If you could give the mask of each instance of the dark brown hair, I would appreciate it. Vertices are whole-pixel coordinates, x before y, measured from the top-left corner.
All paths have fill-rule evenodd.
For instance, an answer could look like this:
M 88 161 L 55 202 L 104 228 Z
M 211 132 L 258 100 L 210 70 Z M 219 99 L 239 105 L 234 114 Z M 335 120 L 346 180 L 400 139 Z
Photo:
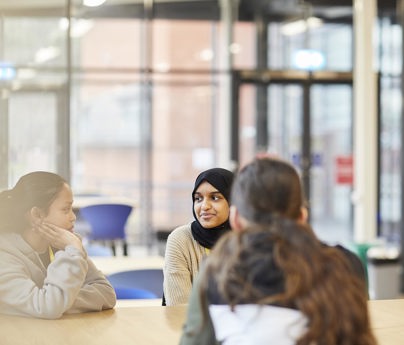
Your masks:
M 278 216 L 297 220 L 301 214 L 301 208 L 305 203 L 299 175 L 293 166 L 285 161 L 275 158 L 264 157 L 255 159 L 239 171 L 234 182 L 231 195 L 231 204 L 235 205 L 242 216 L 251 222 L 258 224 L 266 224 Z
M 367 295 L 364 281 L 357 277 L 346 257 L 337 249 L 323 245 L 315 236 L 309 226 L 285 219 L 279 219 L 264 227 L 257 226 L 242 232 L 231 232 L 222 237 L 212 251 L 201 274 L 200 298 L 204 309 L 204 319 L 207 315 L 206 300 L 212 281 L 223 301 L 232 307 L 238 304 L 251 303 L 264 305 L 271 304 L 298 309 L 308 318 L 307 330 L 297 341 L 296 345 L 308 345 L 314 343 L 320 345 L 375 345 L 376 341 L 371 331 L 367 306 Z M 280 282 L 281 290 L 274 294 L 268 293 L 268 283 L 270 279 Z
M 60 176 L 54 173 L 42 171 L 36 171 L 27 174 L 21 177 L 13 188 L 0 192 L 0 231 L 5 232 L 21 232 L 26 229 L 30 224 L 26 214 L 34 207 L 37 207 L 47 214 L 49 207 L 61 190 L 66 181 Z
M 297 340 L 297 345 L 308 345 L 314 343 L 318 345 L 375 345 L 376 341 L 371 331 L 367 306 L 368 297 L 366 283 L 357 273 L 343 252 L 335 248 L 324 245 L 317 238 L 309 225 L 298 222 L 305 202 L 299 176 L 294 167 L 288 163 L 277 158 L 261 157 L 254 160 L 239 171 L 234 181 L 231 196 L 231 204 L 237 207 L 239 213 L 249 221 L 251 227 L 240 232 L 231 232 L 222 237 L 215 246 L 201 271 L 199 296 L 202 307 L 202 327 L 207 321 L 209 302 L 214 303 L 218 301 L 232 307 L 246 303 L 283 306 L 300 310 L 308 319 L 307 331 Z

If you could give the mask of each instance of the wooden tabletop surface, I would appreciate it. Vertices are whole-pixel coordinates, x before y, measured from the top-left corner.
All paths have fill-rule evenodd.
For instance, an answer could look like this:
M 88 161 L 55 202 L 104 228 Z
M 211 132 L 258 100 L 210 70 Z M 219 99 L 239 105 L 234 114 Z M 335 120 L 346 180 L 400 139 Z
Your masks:
M 182 327 L 186 316 L 186 306 L 168 307 L 144 305 L 139 301 L 130 306 L 130 300 L 128 305 L 119 307 L 112 310 L 100 312 L 66 315 L 58 320 L 47 320 L 0 315 L 0 321 L 1 337 L 0 344 L 5 345 L 96 345 L 117 345 L 121 344 L 152 345 L 173 345 L 178 344 L 181 334 Z M 369 301 L 369 308 L 371 317 L 372 327 L 380 345 L 404 345 L 404 298 L 395 300 L 377 300 Z
M 46 320 L 0 315 L 1 345 L 71 345 L 88 345 L 92 344 L 103 345 L 135 344 L 140 345 L 169 344 L 178 344 L 180 333 L 185 317 L 186 307 L 172 307 L 149 306 L 141 307 L 116 308 L 112 310 L 90 313 L 67 315 L 58 320 Z
M 373 300 L 369 301 L 369 308 L 373 330 L 380 345 L 404 345 L 404 299 L 394 299 L 392 300 Z

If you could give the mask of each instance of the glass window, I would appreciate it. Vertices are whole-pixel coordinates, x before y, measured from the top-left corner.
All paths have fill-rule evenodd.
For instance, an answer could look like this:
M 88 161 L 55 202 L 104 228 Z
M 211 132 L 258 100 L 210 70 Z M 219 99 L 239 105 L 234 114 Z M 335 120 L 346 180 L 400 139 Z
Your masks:
M 350 85 L 314 85 L 311 91 L 312 102 L 311 100 L 312 113 L 311 124 L 312 128 L 311 139 L 312 150 L 311 189 L 311 197 L 310 204 L 312 212 L 312 223 L 319 237 L 330 242 L 347 242 L 352 240 L 352 208 L 351 197 L 353 178 L 352 145 L 352 89 Z
M 292 162 L 297 166 L 300 166 L 301 147 L 302 137 L 302 111 L 303 93 L 302 86 L 290 84 L 284 85 L 277 85 L 275 84 L 270 86 L 268 91 L 269 103 L 269 121 L 268 126 L 269 144 L 269 151 L 274 153 Z
M 152 25 L 152 66 L 158 72 L 166 72 L 177 69 L 182 70 L 203 69 L 208 70 L 212 69 L 218 56 L 214 56 L 217 52 L 214 45 L 214 41 L 217 34 L 217 27 L 216 23 L 212 21 L 167 20 L 155 19 Z
M 389 17 L 380 17 L 378 24 L 377 45 L 379 53 L 377 55 L 380 74 L 380 171 L 379 189 L 379 233 L 388 241 L 398 243 L 401 237 L 402 217 L 401 212 L 402 198 L 401 189 L 402 191 L 401 181 L 403 172 L 401 170 L 402 118 L 402 79 L 401 75 L 402 65 L 402 29 Z
M 234 38 L 233 40 L 234 42 L 231 49 L 233 56 L 233 62 L 234 68 L 239 69 L 252 69 L 256 68 L 256 63 L 257 59 L 256 54 L 256 29 L 254 23 L 244 22 L 235 22 L 233 32 Z
M 142 63 L 142 57 L 144 53 L 139 47 L 146 48 L 142 43 L 142 20 L 135 19 L 93 18 L 73 18 L 71 31 L 72 39 L 72 58 L 74 67 L 95 69 L 103 68 L 107 73 L 107 69 L 130 68 L 139 68 Z
M 390 241 L 399 241 L 400 237 L 401 211 L 401 161 L 400 157 L 401 151 L 401 116 L 402 98 L 400 85 L 401 83 L 401 78 L 383 77 L 381 80 L 381 113 L 382 115 L 380 123 L 381 127 L 380 132 L 380 226 L 380 234 Z
M 127 196 L 138 202 L 135 231 L 151 226 L 171 228 L 192 218 L 190 192 L 195 176 L 202 170 L 215 165 L 221 152 L 220 141 L 222 134 L 218 126 L 221 111 L 226 108 L 221 94 L 230 74 L 220 69 L 223 50 L 219 3 L 205 5 L 191 0 L 173 4 L 163 1 L 155 1 L 155 18 L 147 18 L 143 2 L 132 1 L 89 9 L 73 1 L 71 11 L 66 10 L 67 2 L 52 0 L 53 8 L 35 4 L 23 9 L 16 5 L 12 17 L 4 13 L 1 19 L 0 70 L 2 98 L 0 102 L 0 157 L 8 166 L 1 168 L 0 184 L 12 183 L 24 172 L 40 168 L 70 175 L 74 191 Z M 316 164 L 313 168 L 313 218 L 319 225 L 318 229 L 350 228 L 349 185 L 335 184 L 336 157 L 350 155 L 351 135 L 351 92 L 348 86 L 318 85 L 312 89 L 312 147 Z M 400 122 L 402 102 L 400 90 L 402 58 L 401 29 L 392 19 L 383 17 L 379 21 L 376 52 L 381 75 L 380 192 L 380 218 L 382 235 L 397 236 L 401 204 L 400 167 L 401 143 Z M 270 23 L 268 27 L 268 66 L 272 71 L 304 68 L 308 56 L 317 58 L 317 65 L 309 65 L 312 70 L 351 71 L 353 56 L 352 24 L 323 22 L 307 31 L 285 32 L 285 23 Z M 301 148 L 302 85 L 280 84 L 271 81 L 267 88 L 269 150 L 290 159 L 298 167 Z M 254 154 L 257 137 L 256 124 L 257 88 L 244 84 L 240 93 L 240 164 L 249 161 Z M 256 69 L 256 30 L 254 21 L 234 22 L 234 42 L 231 47 L 235 69 Z M 67 41 L 68 19 L 63 16 L 70 12 L 74 15 L 70 22 L 71 42 Z M 333 237 L 337 232 L 326 230 L 324 235 Z M 190 12 L 174 13 L 179 7 Z
M 26 17 L 12 17 L 3 19 L 4 30 L 3 51 L 3 55 L 2 59 L 7 63 L 11 63 L 16 66 L 19 65 L 33 67 L 66 66 L 66 39 L 67 41 L 66 30 L 60 25 L 62 18 L 42 17 L 39 21 L 37 17 L 30 18 Z
M 20 176 L 31 171 L 40 170 L 57 171 L 57 166 L 58 148 L 56 136 L 57 116 L 57 100 L 56 93 L 44 93 L 31 91 L 21 92 L 12 92 L 8 97 L 9 120 L 9 163 L 9 181 L 11 185 L 15 184 Z M 34 108 L 35 115 L 31 116 Z
M 92 23 L 90 29 L 80 37 L 74 38 L 74 56 L 75 72 L 72 79 L 71 128 L 72 184 L 78 194 L 98 193 L 110 196 L 124 196 L 136 202 L 136 218 L 128 230 L 131 238 L 147 238 L 146 227 L 171 229 L 192 219 L 192 200 L 190 196 L 194 179 L 201 170 L 212 167 L 216 162 L 215 115 L 218 95 L 216 82 L 210 71 L 215 63 L 214 41 L 216 22 L 199 21 L 152 20 L 151 24 L 152 40 L 144 44 L 143 22 L 137 20 L 117 19 L 88 19 Z M 153 70 L 141 73 L 140 67 L 145 64 L 143 51 L 150 49 Z M 130 37 L 134 40 L 117 40 L 117 37 Z
M 141 145 L 141 118 L 142 114 L 141 103 L 141 93 L 139 83 L 134 79 L 131 84 L 126 80 L 110 78 L 107 80 L 95 77 L 73 82 L 72 105 L 72 127 L 71 136 L 72 140 L 73 174 L 73 182 L 76 190 L 82 192 L 96 191 L 103 194 L 120 194 L 125 195 L 131 192 L 138 173 L 138 152 Z
M 0 137 L 0 142 L 6 153 L 7 161 L 5 174 L 8 186 L 13 185 L 21 175 L 33 170 L 46 170 L 65 173 L 66 171 L 60 168 L 60 162 L 66 161 L 66 143 L 61 143 L 62 138 L 61 131 L 66 129 L 62 120 L 66 115 L 66 103 L 65 84 L 67 80 L 66 65 L 66 46 L 67 39 L 66 32 L 59 26 L 60 18 L 49 16 L 36 17 L 16 16 L 11 17 L 3 16 L 1 20 L 2 28 L 2 38 L 0 45 L 2 56 L 0 63 L 0 76 L 2 88 L 1 115 L 2 120 L 8 129 L 7 137 Z
M 192 220 L 192 202 L 191 193 L 194 180 L 200 171 L 210 168 L 215 164 L 215 131 L 216 123 L 214 105 L 216 86 L 211 83 L 210 76 L 192 75 L 183 76 L 173 75 L 154 77 L 153 96 L 153 156 L 154 206 L 153 222 L 156 228 L 171 228 Z
M 268 48 L 269 68 L 274 69 L 304 69 L 308 62 L 304 60 L 309 59 L 311 69 L 320 70 L 347 71 L 351 71 L 353 55 L 352 50 L 352 29 L 350 25 L 324 23 L 307 31 L 298 30 L 294 31 L 285 31 L 285 23 L 269 23 L 269 46 Z M 311 55 L 304 54 L 308 51 Z

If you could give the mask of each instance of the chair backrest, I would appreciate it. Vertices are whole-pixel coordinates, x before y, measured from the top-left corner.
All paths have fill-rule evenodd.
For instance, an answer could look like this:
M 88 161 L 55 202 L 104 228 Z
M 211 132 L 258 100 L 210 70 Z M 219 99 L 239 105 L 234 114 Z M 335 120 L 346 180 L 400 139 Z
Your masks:
M 141 289 L 133 288 L 118 287 L 114 287 L 117 299 L 157 299 L 158 297 L 153 293 L 149 291 Z
M 141 289 L 149 291 L 154 294 L 158 298 L 162 298 L 163 294 L 163 269 L 136 269 L 134 270 L 129 270 L 110 274 L 106 277 L 110 282 L 114 288 Z
M 133 207 L 126 204 L 95 204 L 81 207 L 79 212 L 83 219 L 89 223 L 91 228 L 90 238 L 96 240 L 104 240 L 125 239 L 125 227 L 129 216 L 132 211 Z

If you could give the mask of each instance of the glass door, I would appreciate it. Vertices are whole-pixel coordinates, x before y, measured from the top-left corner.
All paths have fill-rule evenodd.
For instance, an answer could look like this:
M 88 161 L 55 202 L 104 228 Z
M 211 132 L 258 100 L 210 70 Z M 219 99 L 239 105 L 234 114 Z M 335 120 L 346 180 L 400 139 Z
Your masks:
M 353 225 L 353 212 L 351 198 L 353 180 L 352 137 L 352 85 L 313 84 L 311 88 L 311 154 L 312 158 L 310 174 L 311 182 L 310 204 L 311 208 L 312 223 L 319 236 L 331 242 L 346 241 L 352 241 Z
M 349 78 L 342 81 L 321 80 L 314 78 L 288 80 L 287 78 L 263 82 L 260 76 L 255 79 L 241 77 L 237 91 L 238 100 L 236 118 L 238 122 L 236 127 L 239 144 L 238 149 L 238 160 L 241 166 L 251 160 L 257 152 L 263 151 L 262 139 L 258 138 L 264 124 L 266 131 L 266 151 L 290 161 L 300 172 L 308 201 L 310 213 L 310 221 L 317 234 L 324 242 L 352 242 L 353 218 L 351 201 L 352 183 L 352 86 Z M 265 88 L 265 100 L 258 99 L 263 87 Z M 265 108 L 259 107 L 264 102 Z

